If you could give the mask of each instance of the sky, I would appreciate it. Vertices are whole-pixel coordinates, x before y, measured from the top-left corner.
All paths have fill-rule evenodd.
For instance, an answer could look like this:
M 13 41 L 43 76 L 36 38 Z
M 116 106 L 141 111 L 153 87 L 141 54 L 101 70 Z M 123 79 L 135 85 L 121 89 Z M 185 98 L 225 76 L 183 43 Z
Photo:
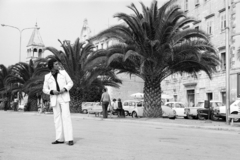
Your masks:
M 84 19 L 88 19 L 88 24 L 91 30 L 92 35 L 96 34 L 110 26 L 120 23 L 118 19 L 112 17 L 117 13 L 123 13 L 132 14 L 133 12 L 127 7 L 133 2 L 141 12 L 140 1 L 144 3 L 146 6 L 150 6 L 152 0 L 4 0 L 0 0 L 0 24 L 10 25 L 21 29 L 35 27 L 36 22 L 40 29 L 39 31 L 42 38 L 43 42 L 46 47 L 53 47 L 61 51 L 61 48 L 58 39 L 62 41 L 67 40 L 74 42 L 80 35 L 80 34 Z M 0 26 L 0 64 L 4 64 L 6 67 L 19 62 L 20 46 L 20 32 L 16 29 L 9 27 L 4 27 Z M 21 61 L 26 63 L 27 51 L 27 45 L 33 31 L 32 29 L 27 29 L 22 31 L 21 50 Z M 158 0 L 158 6 L 160 7 L 169 0 Z M 45 56 L 52 54 L 48 51 L 44 52 Z

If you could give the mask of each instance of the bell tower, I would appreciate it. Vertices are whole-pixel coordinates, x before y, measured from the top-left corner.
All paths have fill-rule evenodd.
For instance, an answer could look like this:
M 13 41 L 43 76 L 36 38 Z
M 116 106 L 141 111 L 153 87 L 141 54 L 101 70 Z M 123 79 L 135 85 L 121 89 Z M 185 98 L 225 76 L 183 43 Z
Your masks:
M 33 31 L 30 39 L 27 46 L 27 60 L 26 58 L 27 63 L 32 59 L 33 61 L 38 58 L 42 58 L 44 57 L 43 52 L 44 54 L 44 48 L 45 46 L 40 35 L 39 30 L 40 29 L 37 25 L 37 24 L 36 22 L 35 29 Z
M 85 42 L 89 37 L 90 39 L 91 33 L 91 31 L 89 25 L 88 27 L 88 22 L 86 18 L 83 23 L 83 25 L 80 35 L 80 42 Z

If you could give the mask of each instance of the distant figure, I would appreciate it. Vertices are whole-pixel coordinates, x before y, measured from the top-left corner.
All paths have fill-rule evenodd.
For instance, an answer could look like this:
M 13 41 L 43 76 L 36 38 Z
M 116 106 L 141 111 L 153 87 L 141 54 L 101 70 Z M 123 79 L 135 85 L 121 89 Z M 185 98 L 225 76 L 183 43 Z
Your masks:
M 108 105 L 109 105 L 111 101 L 110 96 L 107 92 L 107 89 L 105 88 L 104 87 L 100 102 L 102 102 L 103 117 L 103 118 L 107 118 L 108 116 L 107 109 L 108 111 Z
M 119 97 L 118 102 L 118 110 L 117 108 L 118 117 L 125 117 L 125 115 L 122 105 L 121 99 Z
M 194 107 L 194 105 L 193 101 L 190 101 L 189 105 L 190 103 L 190 107 Z
M 111 110 L 112 112 L 116 112 L 117 108 L 118 108 L 118 104 L 115 98 L 114 98 L 112 103 L 111 106 Z

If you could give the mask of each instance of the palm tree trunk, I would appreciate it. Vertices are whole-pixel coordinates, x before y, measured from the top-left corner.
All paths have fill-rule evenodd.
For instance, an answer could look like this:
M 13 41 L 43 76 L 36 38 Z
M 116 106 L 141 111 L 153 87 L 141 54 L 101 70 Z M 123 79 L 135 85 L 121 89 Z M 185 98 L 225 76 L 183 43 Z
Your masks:
M 82 102 L 82 97 L 80 91 L 79 92 L 76 88 L 75 90 L 71 90 L 70 93 L 71 100 L 70 103 L 70 112 L 73 113 L 81 113 L 82 111 L 82 106 L 81 108 Z
M 143 116 L 146 117 L 162 117 L 161 100 L 161 89 L 160 82 L 159 78 L 152 79 L 149 77 L 148 76 L 145 80 L 144 87 L 144 107 Z

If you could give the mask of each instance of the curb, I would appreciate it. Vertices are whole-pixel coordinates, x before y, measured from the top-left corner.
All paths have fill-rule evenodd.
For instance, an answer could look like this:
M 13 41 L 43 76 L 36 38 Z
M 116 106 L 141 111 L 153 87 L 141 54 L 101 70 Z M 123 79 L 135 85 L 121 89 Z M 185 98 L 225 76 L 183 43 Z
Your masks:
M 84 119 L 88 120 L 105 121 L 109 121 L 121 123 L 128 123 L 143 124 L 143 123 L 148 125 L 161 126 L 173 127 L 186 128 L 202 129 L 211 130 L 227 131 L 231 131 L 240 132 L 240 127 L 236 128 L 238 126 L 225 126 L 207 126 L 189 125 L 179 124 L 173 123 L 155 122 L 149 122 L 137 120 L 126 120 L 120 119 L 122 120 L 109 119 L 111 118 L 106 119 L 100 118 L 90 117 L 86 117 L 70 116 L 73 118 Z

